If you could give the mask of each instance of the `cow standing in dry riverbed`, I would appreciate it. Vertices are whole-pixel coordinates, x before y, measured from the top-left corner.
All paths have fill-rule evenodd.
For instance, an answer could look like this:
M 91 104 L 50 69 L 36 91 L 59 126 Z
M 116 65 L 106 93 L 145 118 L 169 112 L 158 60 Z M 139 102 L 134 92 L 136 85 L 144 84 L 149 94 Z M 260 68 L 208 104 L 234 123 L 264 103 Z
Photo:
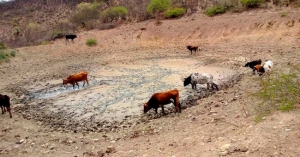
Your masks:
M 162 108 L 162 113 L 165 114 L 164 109 L 164 105 L 171 103 L 173 103 L 175 106 L 175 111 L 181 113 L 181 105 L 179 99 L 179 91 L 176 89 L 172 90 L 171 90 L 159 93 L 154 93 L 148 102 L 144 104 L 144 113 L 146 113 L 152 108 L 154 109 L 156 114 L 157 114 L 157 110 L 160 105 Z
M 11 110 L 10 105 L 11 107 L 10 101 L 10 97 L 6 95 L 1 95 L 0 93 L 0 105 L 2 112 L 3 115 L 6 111 L 7 110 L 9 112 L 10 116 L 11 119 L 12 117 Z
M 64 79 L 63 80 L 63 85 L 64 85 L 69 83 L 73 85 L 73 89 L 75 89 L 75 83 L 78 87 L 79 89 L 79 85 L 78 83 L 79 81 L 83 81 L 83 88 L 85 84 L 86 81 L 89 86 L 87 75 L 89 74 L 85 71 L 82 71 L 82 72 L 70 75 L 68 78 Z

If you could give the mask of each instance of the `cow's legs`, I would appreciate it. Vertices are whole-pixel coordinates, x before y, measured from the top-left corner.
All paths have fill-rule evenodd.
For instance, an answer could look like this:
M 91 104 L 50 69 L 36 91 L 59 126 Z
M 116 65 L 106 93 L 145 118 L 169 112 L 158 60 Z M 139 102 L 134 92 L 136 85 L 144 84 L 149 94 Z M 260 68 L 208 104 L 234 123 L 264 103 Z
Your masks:
M 84 87 L 86 81 L 87 85 L 89 85 L 89 83 L 87 79 L 83 81 L 83 85 Z
M 4 114 L 4 113 L 5 109 L 4 111 L 5 107 L 0 106 L 2 111 L 2 114 Z
M 156 115 L 157 113 L 158 108 L 154 108 Z
M 164 105 L 160 106 L 162 107 L 162 113 L 165 114 L 164 107 Z
M 12 117 L 11 110 L 10 106 L 9 108 L 7 108 L 8 113 L 9 111 L 10 117 L 11 119 Z
M 197 90 L 196 83 L 193 83 L 193 89 Z
M 78 87 L 79 90 L 79 85 L 77 81 L 76 83 Z
M 253 68 L 253 75 L 255 75 L 255 70 L 257 69 Z

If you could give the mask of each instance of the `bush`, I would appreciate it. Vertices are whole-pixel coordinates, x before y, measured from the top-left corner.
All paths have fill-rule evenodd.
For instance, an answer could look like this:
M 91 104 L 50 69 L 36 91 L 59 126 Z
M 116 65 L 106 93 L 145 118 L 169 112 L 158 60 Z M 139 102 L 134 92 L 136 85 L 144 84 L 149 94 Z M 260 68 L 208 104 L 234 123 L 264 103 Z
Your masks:
M 273 110 L 277 110 L 288 111 L 293 109 L 295 105 L 300 103 L 300 81 L 299 76 L 298 76 L 300 72 L 299 68 L 295 67 L 294 67 L 290 73 L 286 74 L 273 74 L 268 77 L 264 78 L 261 79 L 260 84 L 262 86 L 262 90 L 254 94 L 253 95 L 261 101 L 258 105 L 257 109 L 258 113 L 260 116 L 272 112 Z
M 5 48 L 4 44 L 0 43 L 0 50 L 5 49 Z
M 86 44 L 86 45 L 91 46 L 97 45 L 97 40 L 92 38 L 91 39 L 87 39 Z
M 218 6 L 214 6 L 210 7 L 205 10 L 205 14 L 207 14 L 209 16 L 213 16 L 219 14 L 225 13 L 226 11 L 226 7 L 222 6 L 224 5 L 220 5 Z
M 240 0 L 240 1 L 245 7 L 249 8 L 253 8 L 257 7 L 262 3 L 264 3 L 264 0 Z
M 8 53 L 8 49 L 0 49 L 0 62 L 5 61 L 9 61 L 10 56 L 11 57 L 15 57 L 16 53 L 16 52 L 12 50 L 11 52 L 10 50 L 10 53 Z
M 25 31 L 25 33 L 24 34 L 27 41 L 28 42 L 31 44 L 33 44 L 37 42 L 39 40 L 44 36 L 44 30 L 45 28 L 39 24 L 37 23 L 30 23 L 26 26 Z
M 16 53 L 15 51 L 11 51 L 10 54 L 12 57 L 15 57 Z
M 282 17 L 287 17 L 287 13 L 285 12 L 283 12 L 279 15 Z
M 171 0 L 151 0 L 149 5 L 147 7 L 147 12 L 150 14 L 158 14 L 158 13 L 166 11 L 167 9 L 171 7 Z
M 51 40 L 60 39 L 64 37 L 67 33 L 66 31 L 58 30 L 50 30 L 52 31 L 48 32 L 48 39 Z
M 168 9 L 165 14 L 165 17 L 168 18 L 175 18 L 181 16 L 185 13 L 185 9 L 183 8 L 175 8 L 171 9 Z
M 82 22 L 86 22 L 92 19 L 98 19 L 100 16 L 100 12 L 98 8 L 101 6 L 101 3 L 93 2 L 95 3 L 89 3 L 83 2 L 79 4 L 78 4 L 76 9 L 76 13 L 71 17 L 71 22 L 78 24 L 78 25 L 82 23 Z
M 112 22 L 112 21 L 117 19 L 120 18 L 125 18 L 128 13 L 128 11 L 125 7 L 121 6 L 115 6 L 117 7 L 112 7 L 107 9 L 102 12 L 102 20 L 106 22 Z

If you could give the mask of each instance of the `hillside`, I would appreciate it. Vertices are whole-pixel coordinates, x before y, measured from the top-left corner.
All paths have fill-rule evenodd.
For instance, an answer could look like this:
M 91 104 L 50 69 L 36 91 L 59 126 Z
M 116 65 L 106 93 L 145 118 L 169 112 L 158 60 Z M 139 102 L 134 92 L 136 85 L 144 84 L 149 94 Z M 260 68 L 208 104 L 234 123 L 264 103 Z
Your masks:
M 154 20 L 125 24 L 111 30 L 93 30 L 80 32 L 74 43 L 66 43 L 64 39 L 54 41 L 47 45 L 31 46 L 17 48 L 16 57 L 7 62 L 2 63 L 0 69 L 1 93 L 11 96 L 13 117 L 11 120 L 7 114 L 0 115 L 0 153 L 2 157 L 35 156 L 114 156 L 118 157 L 141 156 L 170 156 L 174 157 L 193 156 L 300 156 L 298 145 L 300 141 L 299 104 L 290 112 L 274 111 L 262 117 L 262 121 L 256 123 L 259 100 L 251 95 L 261 89 L 260 82 L 265 76 L 252 75 L 252 70 L 243 66 L 248 61 L 256 59 L 271 59 L 275 63 L 271 76 L 281 72 L 288 72 L 291 65 L 299 65 L 300 37 L 300 9 L 275 8 L 266 10 L 251 10 L 241 13 L 230 13 L 213 17 L 208 17 L 198 13 L 175 20 L 163 20 L 161 25 L 156 26 Z M 184 108 L 181 114 L 172 113 L 173 106 L 168 105 L 168 115 L 155 115 L 153 111 L 142 115 L 142 102 L 146 102 L 154 91 L 166 90 L 170 88 L 178 88 L 181 94 L 180 98 Z M 220 87 L 219 91 L 211 91 L 200 88 L 201 92 L 193 91 L 190 86 L 183 87 L 181 79 L 194 71 L 213 73 Z M 62 86 L 62 78 L 84 69 L 89 72 L 90 85 L 74 90 L 69 86 Z M 186 44 L 199 45 L 201 50 L 195 57 L 186 48 Z M 95 38 L 99 43 L 91 48 L 84 43 L 90 38 Z M 220 77 L 228 78 L 223 81 Z

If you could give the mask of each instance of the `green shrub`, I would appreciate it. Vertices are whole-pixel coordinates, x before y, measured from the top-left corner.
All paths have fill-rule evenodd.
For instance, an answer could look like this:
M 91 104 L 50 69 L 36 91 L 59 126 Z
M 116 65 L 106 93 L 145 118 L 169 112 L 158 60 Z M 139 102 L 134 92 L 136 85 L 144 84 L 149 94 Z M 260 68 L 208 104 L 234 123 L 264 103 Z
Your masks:
M 205 10 L 205 14 L 207 14 L 209 16 L 213 16 L 218 14 L 222 14 L 226 12 L 226 7 L 222 5 L 218 5 L 220 6 L 214 6 L 210 7 Z
M 0 50 L 5 49 L 5 48 L 4 44 L 0 43 Z
M 279 74 L 273 73 L 269 76 L 261 79 L 260 84 L 262 88 L 262 90 L 254 94 L 253 95 L 261 101 L 256 108 L 259 116 L 271 113 L 272 111 L 277 110 L 288 111 L 293 109 L 295 105 L 300 103 L 300 81 L 299 76 L 300 72 L 299 68 L 295 67 L 291 70 L 291 72 L 287 74 Z
M 15 57 L 16 53 L 15 51 L 11 51 L 10 54 L 12 57 Z
M 8 52 L 10 51 L 8 49 L 4 48 L 5 49 L 0 49 L 0 61 L 1 63 L 4 59 L 4 61 L 9 61 L 10 56 L 11 57 L 15 57 L 16 53 L 14 50 L 11 50 L 9 54 Z
M 48 45 L 49 43 L 49 41 L 43 41 L 42 40 L 41 45 Z
M 279 15 L 282 17 L 287 17 L 287 13 L 285 12 L 283 12 Z
M 0 61 L 6 58 L 5 51 L 4 50 L 0 50 Z
M 171 8 L 173 9 L 168 9 L 165 13 L 165 17 L 168 18 L 175 18 L 181 16 L 185 13 L 185 9 L 183 8 Z
M 121 6 L 115 6 L 117 7 L 112 7 L 107 9 L 103 11 L 101 17 L 102 15 L 102 20 L 106 22 L 109 21 L 107 22 L 111 22 L 116 19 L 121 18 L 125 18 L 128 13 L 128 11 L 125 7 Z
M 91 46 L 97 45 L 97 40 L 92 38 L 91 39 L 87 39 L 86 44 L 86 45 Z
M 167 9 L 171 7 L 171 5 L 172 1 L 170 0 L 151 0 L 149 5 L 147 7 L 147 12 L 150 14 L 155 14 L 157 13 L 166 11 Z
M 253 8 L 257 7 L 262 3 L 264 3 L 264 0 L 240 0 L 240 1 L 245 7 L 249 8 Z

